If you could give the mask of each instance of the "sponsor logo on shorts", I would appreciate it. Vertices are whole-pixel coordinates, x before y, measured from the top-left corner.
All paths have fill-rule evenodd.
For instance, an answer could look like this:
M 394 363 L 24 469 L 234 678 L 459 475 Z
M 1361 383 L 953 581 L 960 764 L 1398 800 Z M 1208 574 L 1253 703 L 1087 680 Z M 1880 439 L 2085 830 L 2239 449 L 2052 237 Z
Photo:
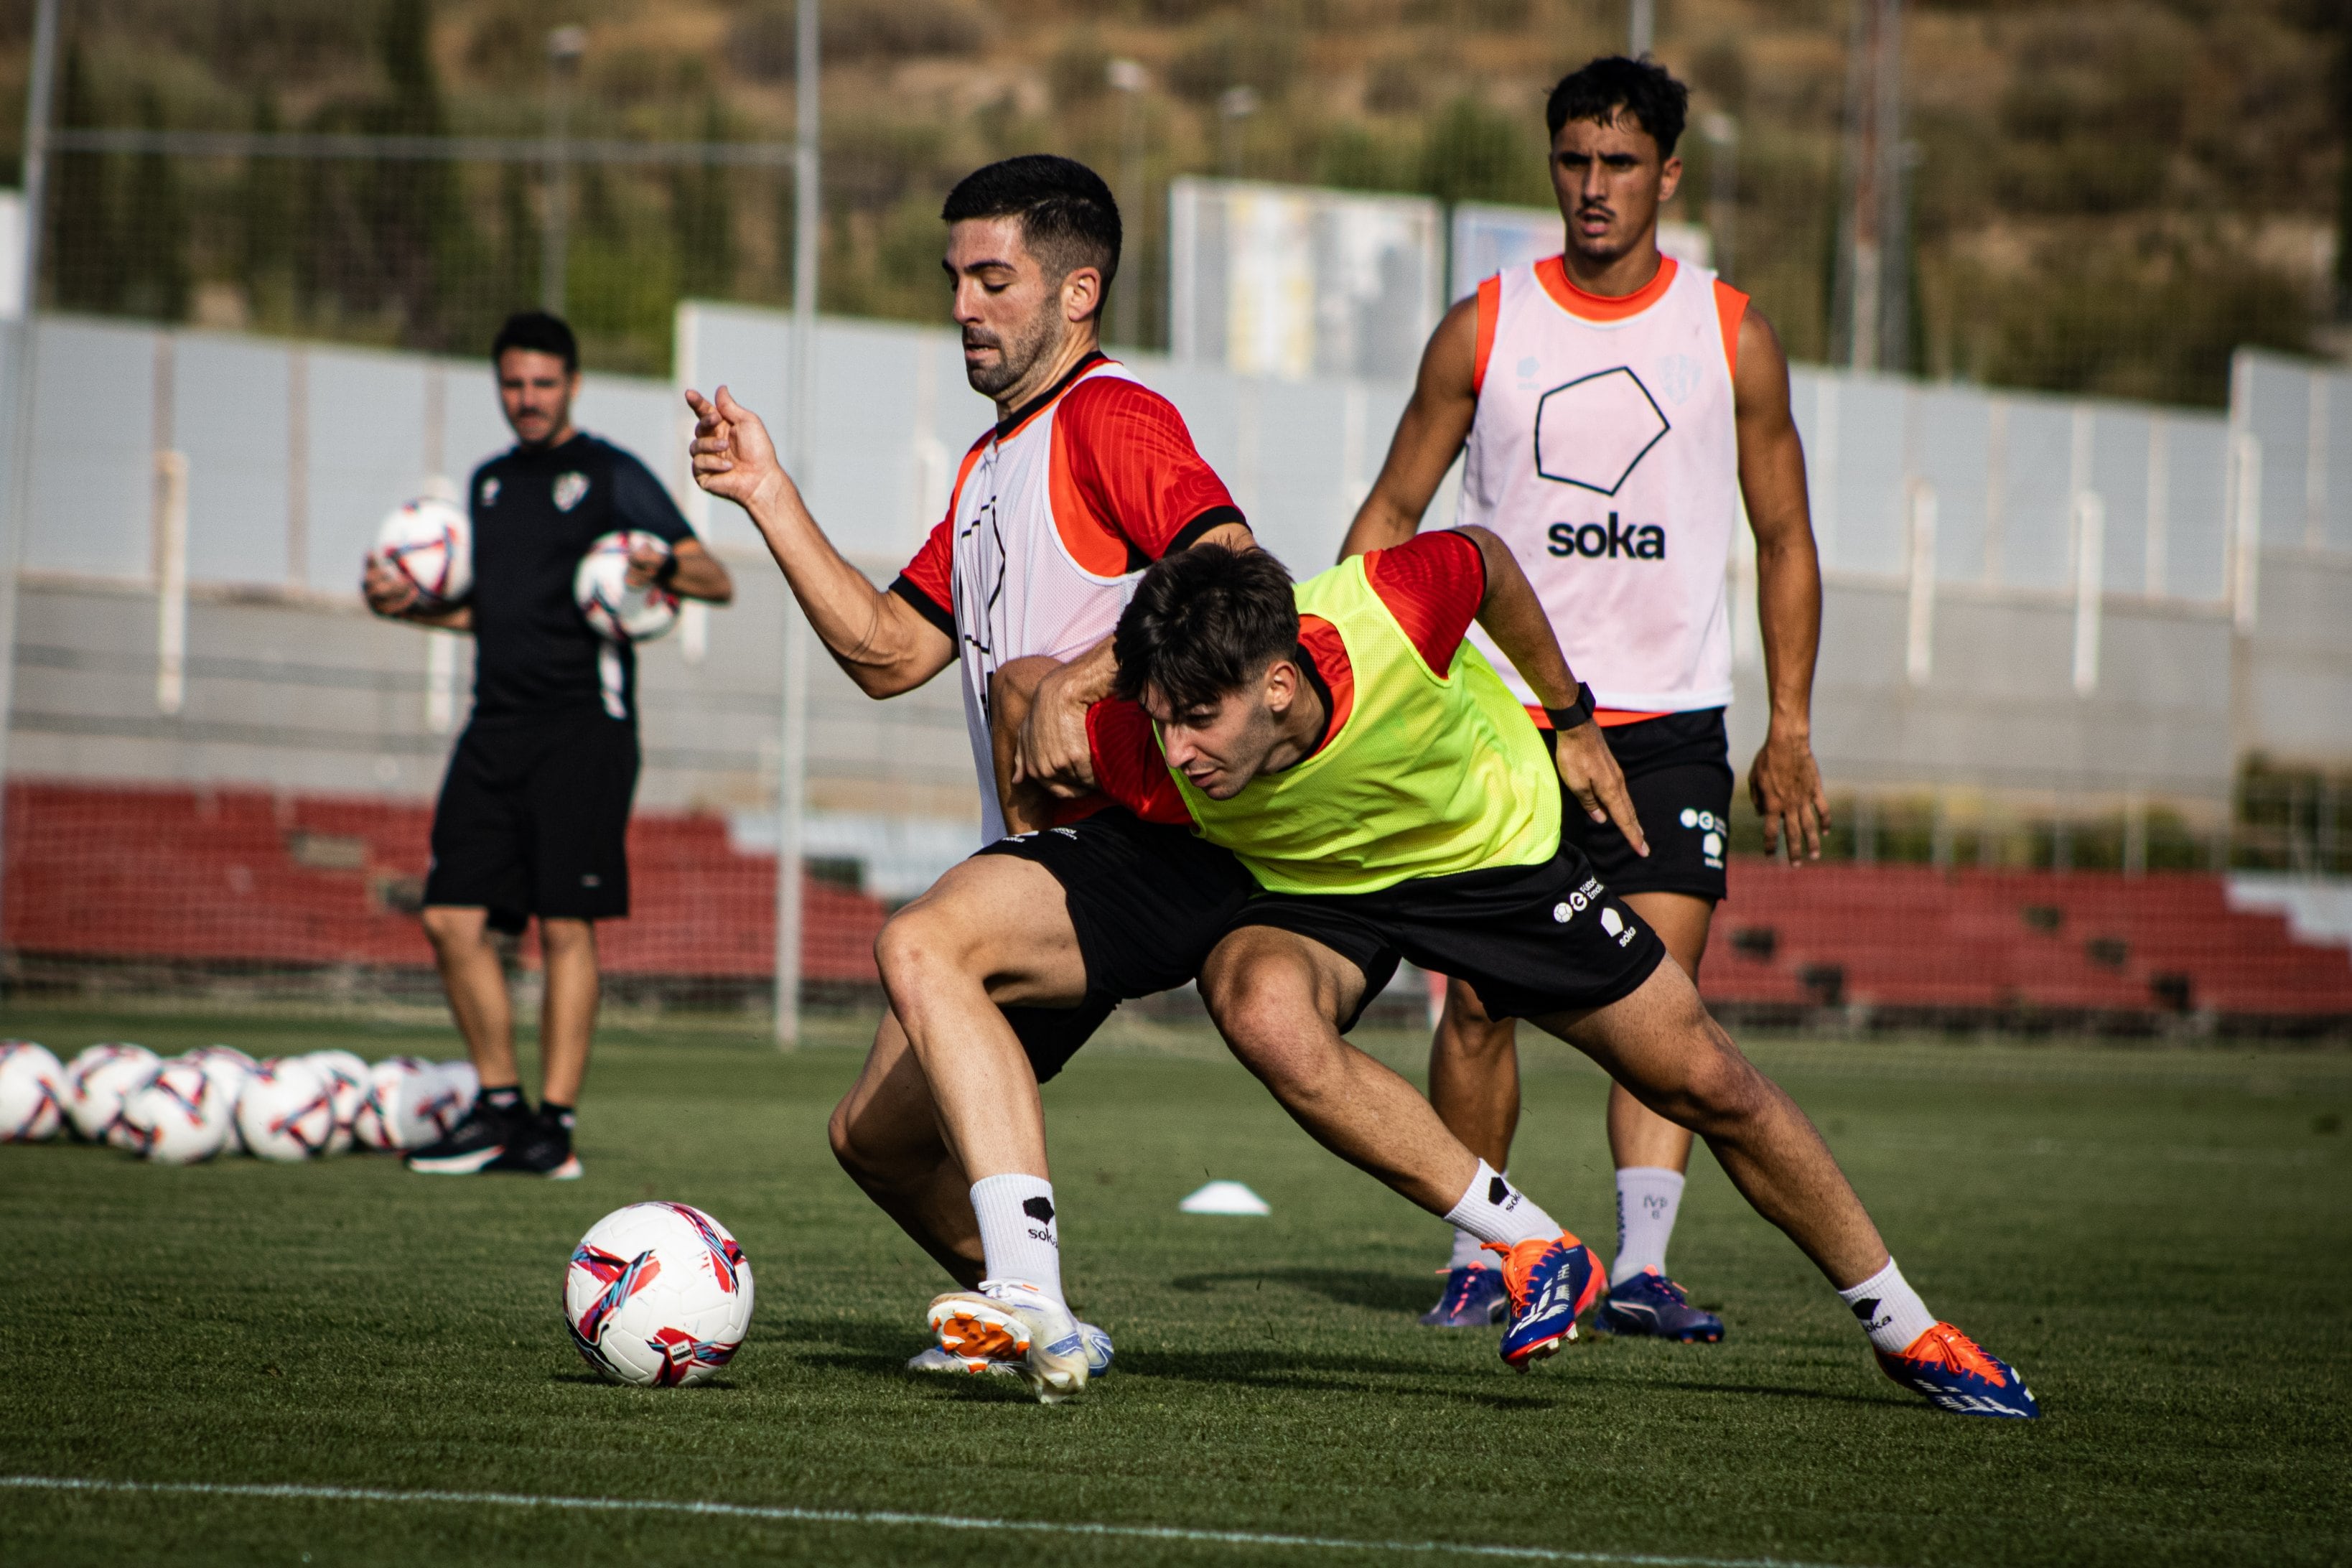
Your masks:
M 1557 923 L 1566 924 L 1572 921 L 1576 914 L 1599 902 L 1603 893 L 1597 879 L 1588 878 L 1578 889 L 1571 892 L 1567 899 L 1554 904 L 1551 916 Z
M 1722 868 L 1727 822 L 1708 811 L 1685 806 L 1680 813 L 1678 820 L 1684 828 L 1704 830 L 1700 847 L 1705 863 L 1710 868 Z
M 587 888 L 597 888 L 602 886 L 602 879 L 600 875 L 593 873 L 582 875 L 581 881 L 582 886 Z

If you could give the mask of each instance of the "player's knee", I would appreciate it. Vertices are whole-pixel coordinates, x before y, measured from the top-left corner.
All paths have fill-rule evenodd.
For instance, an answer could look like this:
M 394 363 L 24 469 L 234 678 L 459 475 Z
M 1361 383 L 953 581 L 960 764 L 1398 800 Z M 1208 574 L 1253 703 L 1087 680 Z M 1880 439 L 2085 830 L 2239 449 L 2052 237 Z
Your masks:
M 953 961 L 958 950 L 943 922 L 932 910 L 920 904 L 908 907 L 887 920 L 876 939 L 875 952 L 877 966 L 886 987 L 897 990 L 919 984 L 923 976 Z
M 1437 1053 L 1460 1059 L 1478 1061 L 1489 1060 L 1513 1049 L 1517 1039 L 1513 1021 L 1494 1019 L 1471 987 L 1456 980 L 1449 982 L 1434 1048 Z
M 1700 1132 L 1730 1131 L 1757 1115 L 1770 1094 L 1764 1079 L 1715 1021 L 1702 1012 L 1695 1026 L 1689 1062 L 1678 1094 L 1685 1114 L 1678 1119 Z
M 421 912 L 421 922 L 429 940 L 437 950 L 463 949 L 480 940 L 485 926 L 485 913 L 480 910 L 446 906 L 427 906 Z
M 1238 1059 L 1278 1093 L 1311 1091 L 1316 1081 L 1334 1066 L 1329 1040 L 1318 1019 L 1311 986 L 1305 977 L 1282 965 L 1235 964 L 1218 973 L 1213 984 L 1204 976 L 1203 995 L 1211 1016 Z

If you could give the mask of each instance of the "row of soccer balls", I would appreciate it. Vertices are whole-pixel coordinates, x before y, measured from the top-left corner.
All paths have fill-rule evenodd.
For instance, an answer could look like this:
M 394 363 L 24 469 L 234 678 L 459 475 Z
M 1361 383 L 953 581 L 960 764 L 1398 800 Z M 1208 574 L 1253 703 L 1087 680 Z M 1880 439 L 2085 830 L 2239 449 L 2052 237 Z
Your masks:
M 349 1051 L 329 1050 L 259 1061 L 228 1046 L 208 1046 L 166 1060 L 141 1046 L 124 1043 L 94 1044 L 63 1065 L 41 1044 L 0 1040 L 0 1142 L 46 1142 L 64 1132 L 87 1142 L 110 1144 L 157 1163 L 187 1164 L 238 1151 L 272 1161 L 297 1162 L 362 1148 L 397 1152 L 434 1142 L 458 1121 L 475 1097 L 478 1081 L 470 1064 L 396 1057 L 372 1065 Z
M 413 584 L 425 611 L 443 611 L 462 605 L 473 589 L 469 517 L 461 507 L 440 499 L 419 499 L 394 509 L 381 523 L 373 554 Z M 593 542 L 575 570 L 572 593 L 583 616 L 600 637 L 617 645 L 648 641 L 667 633 L 678 618 L 680 601 L 672 591 L 655 584 L 633 587 L 627 582 L 630 551 L 642 543 L 668 553 L 668 543 L 652 533 L 625 530 L 606 533 Z

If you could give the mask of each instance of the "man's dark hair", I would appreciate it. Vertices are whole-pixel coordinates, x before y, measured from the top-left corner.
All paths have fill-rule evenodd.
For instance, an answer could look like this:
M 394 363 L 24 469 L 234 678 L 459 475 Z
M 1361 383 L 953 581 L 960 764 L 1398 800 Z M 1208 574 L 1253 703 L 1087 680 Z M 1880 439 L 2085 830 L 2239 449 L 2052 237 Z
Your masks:
M 1018 216 L 1024 243 L 1059 279 L 1080 267 L 1094 266 L 1101 275 L 1105 294 L 1117 271 L 1122 245 L 1122 225 L 1117 204 L 1108 184 L 1092 169 L 1074 160 L 1052 154 L 1026 154 L 991 163 L 967 175 L 950 193 L 940 216 L 950 224 L 970 219 Z
M 560 317 L 541 310 L 516 312 L 508 318 L 494 339 L 490 352 L 495 367 L 506 351 L 517 349 L 556 355 L 563 361 L 567 374 L 579 370 L 579 354 L 576 338 L 568 324 Z
M 1687 121 L 1689 89 L 1654 61 L 1614 56 L 1597 58 L 1564 78 L 1552 89 L 1546 107 L 1547 132 L 1555 139 L 1563 126 L 1573 121 L 1606 124 L 1622 111 L 1654 139 L 1662 160 L 1672 155 Z
M 1278 559 L 1260 549 L 1237 551 L 1215 544 L 1202 544 L 1164 557 L 1148 568 L 1116 627 L 1114 694 L 1138 700 L 1147 689 L 1156 690 L 1175 713 L 1216 707 L 1227 694 L 1248 686 L 1272 660 L 1293 656 L 1298 647 L 1299 621 L 1292 579 Z

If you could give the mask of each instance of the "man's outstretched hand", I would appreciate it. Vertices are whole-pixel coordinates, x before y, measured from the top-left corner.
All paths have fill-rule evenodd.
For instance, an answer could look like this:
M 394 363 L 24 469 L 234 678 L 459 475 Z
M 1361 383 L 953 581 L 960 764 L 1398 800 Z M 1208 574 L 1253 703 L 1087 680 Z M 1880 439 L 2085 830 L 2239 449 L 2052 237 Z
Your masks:
M 772 505 L 793 489 L 793 481 L 782 469 L 772 441 L 761 418 L 734 400 L 729 388 L 722 384 L 710 399 L 689 388 L 684 395 L 698 421 L 690 450 L 695 481 L 704 491 L 755 511 Z
M 1831 826 L 1829 805 L 1820 772 L 1807 738 L 1771 729 L 1752 763 L 1748 784 L 1752 803 L 1762 819 L 1767 856 L 1782 849 L 1790 862 L 1821 858 L 1822 837 Z
M 1588 721 L 1571 730 L 1555 732 L 1556 765 L 1563 784 L 1594 823 L 1614 823 L 1638 855 L 1648 856 L 1648 847 L 1625 785 L 1622 771 L 1598 723 Z

